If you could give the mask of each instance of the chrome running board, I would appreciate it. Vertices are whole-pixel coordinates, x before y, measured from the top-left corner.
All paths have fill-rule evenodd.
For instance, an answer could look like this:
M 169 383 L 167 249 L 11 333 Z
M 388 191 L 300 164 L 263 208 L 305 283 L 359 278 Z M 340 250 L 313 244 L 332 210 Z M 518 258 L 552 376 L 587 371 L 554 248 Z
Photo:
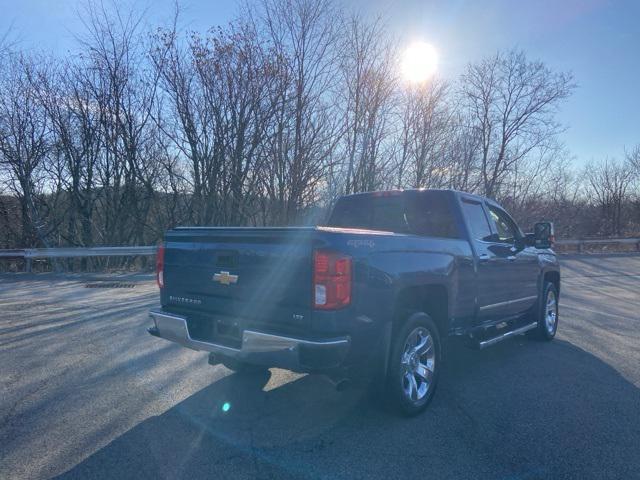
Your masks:
M 533 322 L 533 323 L 514 329 L 492 338 L 482 341 L 478 342 L 479 349 L 483 349 L 493 345 L 513 336 L 521 334 L 533 329 L 537 328 L 537 322 Z

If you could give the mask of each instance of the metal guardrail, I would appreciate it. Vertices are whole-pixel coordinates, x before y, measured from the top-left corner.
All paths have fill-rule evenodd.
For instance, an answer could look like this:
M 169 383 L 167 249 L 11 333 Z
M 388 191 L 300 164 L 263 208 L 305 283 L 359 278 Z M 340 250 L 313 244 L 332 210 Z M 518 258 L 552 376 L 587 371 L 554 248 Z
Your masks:
M 582 252 L 585 246 L 590 245 L 609 245 L 613 244 L 624 245 L 636 245 L 636 249 L 640 252 L 640 238 L 608 238 L 604 239 L 575 239 L 557 240 L 554 244 L 561 246 L 576 246 L 579 253 Z
M 10 249 L 0 250 L 0 259 L 25 258 L 25 270 L 30 273 L 33 259 L 60 258 L 81 258 L 101 256 L 142 256 L 155 255 L 157 248 L 156 246 L 124 246 L 112 247 L 105 246 L 101 247 L 74 247 L 52 248 L 18 249 Z M 640 238 L 609 238 L 607 239 L 568 239 L 555 241 L 555 244 L 561 246 L 576 246 L 579 253 L 583 251 L 584 246 L 591 245 L 623 244 L 636 245 L 637 250 L 640 251 Z
M 32 264 L 32 259 L 61 258 L 81 258 L 103 256 L 140 256 L 155 255 L 157 248 L 156 246 L 125 246 L 123 247 L 83 247 L 49 248 L 25 249 L 0 250 L 0 258 L 21 258 L 25 259 L 25 271 L 31 272 Z
M 640 238 L 609 238 L 605 239 L 583 239 L 559 240 L 554 243 L 561 245 L 577 245 L 584 244 L 582 245 L 595 244 L 636 244 L 640 242 Z
M 0 250 L 0 258 L 24 258 L 25 256 L 25 250 L 23 249 L 6 249 L 4 250 Z

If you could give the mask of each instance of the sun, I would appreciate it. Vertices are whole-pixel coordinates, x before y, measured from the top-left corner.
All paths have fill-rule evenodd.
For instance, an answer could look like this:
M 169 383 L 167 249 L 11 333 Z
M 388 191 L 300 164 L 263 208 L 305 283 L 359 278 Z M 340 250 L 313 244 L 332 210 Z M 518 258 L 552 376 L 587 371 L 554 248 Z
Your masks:
M 436 50 L 431 44 L 421 41 L 410 44 L 405 50 L 402 57 L 401 68 L 403 77 L 408 81 L 412 83 L 420 83 L 427 80 L 435 74 L 438 66 L 438 55 Z

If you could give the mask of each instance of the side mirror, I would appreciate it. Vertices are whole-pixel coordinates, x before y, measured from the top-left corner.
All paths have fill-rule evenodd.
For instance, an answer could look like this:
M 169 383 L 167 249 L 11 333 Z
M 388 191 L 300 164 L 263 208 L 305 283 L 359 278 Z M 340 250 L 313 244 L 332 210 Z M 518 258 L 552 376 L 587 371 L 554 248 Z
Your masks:
M 534 245 L 536 248 L 543 249 L 551 248 L 555 240 L 554 235 L 554 228 L 552 222 L 539 222 L 534 224 Z

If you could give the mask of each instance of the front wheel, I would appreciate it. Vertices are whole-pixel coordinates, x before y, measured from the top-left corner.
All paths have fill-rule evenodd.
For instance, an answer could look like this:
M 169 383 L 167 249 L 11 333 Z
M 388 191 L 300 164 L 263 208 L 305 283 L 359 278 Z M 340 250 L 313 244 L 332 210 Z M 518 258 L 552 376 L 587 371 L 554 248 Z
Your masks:
M 555 336 L 557 331 L 559 318 L 558 303 L 558 293 L 555 284 L 550 282 L 546 282 L 543 289 L 543 293 L 539 307 L 537 310 L 537 328 L 533 331 L 538 339 L 548 341 L 552 340 Z
M 392 347 L 387 378 L 387 392 L 392 405 L 406 415 L 416 415 L 425 409 L 433 397 L 437 383 L 441 356 L 440 339 L 438 330 L 435 324 L 427 314 L 422 312 L 417 312 L 410 315 L 404 324 L 395 335 Z

